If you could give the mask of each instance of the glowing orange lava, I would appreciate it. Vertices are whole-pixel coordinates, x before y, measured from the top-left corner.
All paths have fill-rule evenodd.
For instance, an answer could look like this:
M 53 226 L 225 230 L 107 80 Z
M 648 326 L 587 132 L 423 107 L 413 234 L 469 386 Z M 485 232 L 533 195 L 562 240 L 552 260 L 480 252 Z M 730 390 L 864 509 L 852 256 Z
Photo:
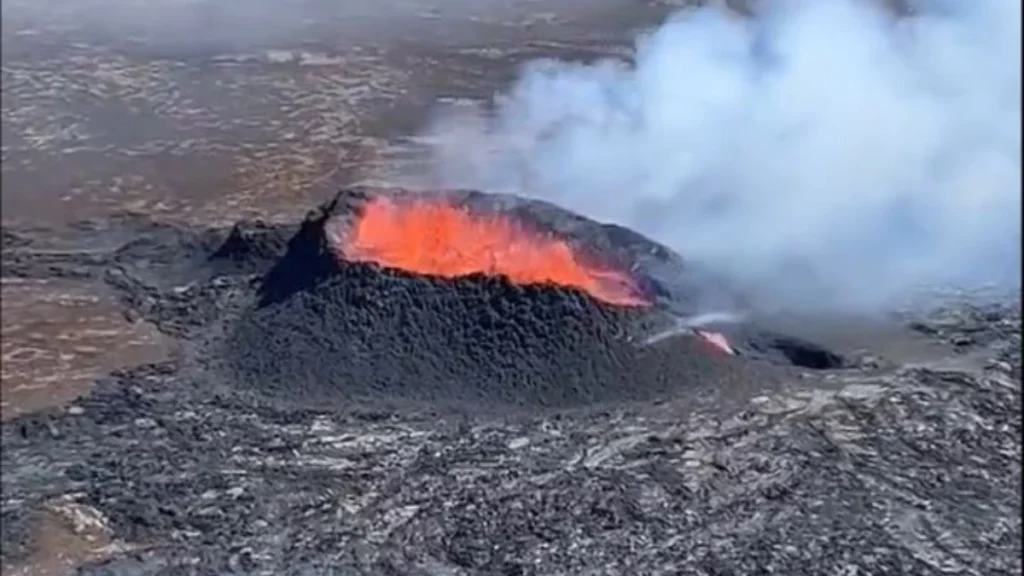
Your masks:
M 377 198 L 366 206 L 362 215 L 348 233 L 343 252 L 345 258 L 352 261 L 367 261 L 416 273 L 446 277 L 456 277 L 479 273 L 504 276 L 519 284 L 553 284 L 577 288 L 604 302 L 624 306 L 643 306 L 649 303 L 640 296 L 640 290 L 628 274 L 582 264 L 567 242 L 529 231 L 508 217 L 475 215 L 464 209 L 437 202 L 417 201 L 399 203 L 386 198 Z

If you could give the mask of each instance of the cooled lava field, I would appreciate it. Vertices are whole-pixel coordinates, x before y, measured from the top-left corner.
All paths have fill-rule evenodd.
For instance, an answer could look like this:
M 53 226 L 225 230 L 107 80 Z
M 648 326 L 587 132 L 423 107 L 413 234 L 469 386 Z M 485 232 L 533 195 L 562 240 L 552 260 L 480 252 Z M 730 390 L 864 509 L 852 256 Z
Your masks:
M 346 188 L 295 225 L 240 222 L 229 228 L 187 228 L 132 217 L 74 227 L 78 251 L 35 250 L 48 232 L 4 230 L 5 278 L 72 276 L 100 280 L 117 295 L 125 313 L 151 323 L 183 344 L 176 358 L 113 372 L 71 405 L 4 421 L 3 542 L 4 565 L 18 565 L 33 549 L 40 514 L 103 541 L 77 570 L 81 574 L 810 574 L 1018 573 L 1020 569 L 1020 313 L 1018 305 L 958 303 L 929 314 L 839 330 L 758 318 L 688 327 L 681 320 L 699 314 L 700 290 L 727 290 L 666 248 L 622 227 L 598 224 L 549 204 L 471 191 L 415 193 L 397 189 Z M 743 294 L 726 298 L 740 308 Z

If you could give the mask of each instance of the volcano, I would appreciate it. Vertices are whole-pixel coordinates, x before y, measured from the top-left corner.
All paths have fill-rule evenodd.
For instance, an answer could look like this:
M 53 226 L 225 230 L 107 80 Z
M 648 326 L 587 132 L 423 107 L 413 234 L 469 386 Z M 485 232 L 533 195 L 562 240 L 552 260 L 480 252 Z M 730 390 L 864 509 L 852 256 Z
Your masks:
M 231 326 L 222 353 L 231 381 L 279 398 L 332 405 L 427 403 L 436 406 L 567 408 L 661 397 L 677 388 L 728 378 L 732 365 L 693 338 L 668 346 L 643 346 L 644 336 L 672 322 L 661 304 L 667 292 L 653 272 L 682 264 L 678 257 L 662 246 L 616 227 L 593 222 L 547 204 L 473 192 L 413 193 L 391 190 L 346 190 L 307 216 L 283 255 L 261 279 L 257 302 Z
M 695 330 L 676 330 L 689 302 L 709 301 L 694 289 L 700 284 L 679 256 L 663 246 L 620 227 L 594 222 L 544 202 L 471 191 L 411 192 L 396 189 L 360 188 L 345 190 L 307 216 L 287 244 L 286 250 L 260 279 L 255 304 L 227 323 L 224 338 L 211 345 L 215 362 L 234 385 L 279 399 L 324 406 L 406 405 L 479 409 L 546 408 L 562 409 L 652 400 L 687 390 L 712 390 L 729 381 L 763 382 L 772 377 L 757 360 L 822 369 L 840 367 L 842 358 L 810 343 L 737 325 L 722 333 L 714 325 Z M 722 297 L 723 286 L 707 283 L 700 287 Z M 228 251 L 253 252 L 254 248 L 239 245 Z

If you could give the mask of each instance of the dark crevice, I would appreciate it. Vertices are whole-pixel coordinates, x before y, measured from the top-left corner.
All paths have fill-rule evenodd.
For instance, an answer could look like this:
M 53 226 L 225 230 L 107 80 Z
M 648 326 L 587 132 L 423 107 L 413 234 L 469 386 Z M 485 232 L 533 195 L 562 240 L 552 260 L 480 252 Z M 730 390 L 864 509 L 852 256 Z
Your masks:
M 784 356 L 793 366 L 817 370 L 826 370 L 843 368 L 848 364 L 842 356 L 819 345 L 793 336 L 777 335 L 772 338 L 770 346 Z

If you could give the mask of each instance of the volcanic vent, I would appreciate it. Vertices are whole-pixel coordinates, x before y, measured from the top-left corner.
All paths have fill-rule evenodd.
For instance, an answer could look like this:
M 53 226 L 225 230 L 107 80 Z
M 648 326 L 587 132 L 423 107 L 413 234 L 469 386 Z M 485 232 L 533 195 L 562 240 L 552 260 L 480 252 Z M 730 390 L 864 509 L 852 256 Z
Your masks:
M 235 381 L 278 396 L 316 404 L 417 403 L 458 406 L 509 406 L 562 407 L 656 397 L 722 368 L 721 361 L 692 342 L 667 349 L 641 346 L 642 334 L 664 319 L 652 304 L 658 297 L 658 285 L 643 273 L 639 255 L 659 254 L 659 246 L 546 205 L 474 193 L 423 195 L 357 190 L 344 192 L 306 219 L 280 260 L 263 278 L 257 305 L 242 316 L 229 334 L 227 355 Z

